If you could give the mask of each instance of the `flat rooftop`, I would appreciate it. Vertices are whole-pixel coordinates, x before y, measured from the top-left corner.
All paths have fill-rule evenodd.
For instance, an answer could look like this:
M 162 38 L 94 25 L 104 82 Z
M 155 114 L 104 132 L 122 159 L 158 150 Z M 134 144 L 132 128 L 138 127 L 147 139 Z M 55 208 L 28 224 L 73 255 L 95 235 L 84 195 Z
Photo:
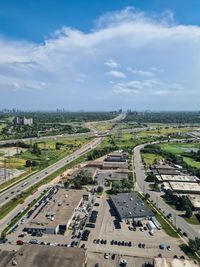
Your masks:
M 37 216 L 37 217 L 31 220 L 25 227 L 29 226 L 30 227 L 38 227 L 44 226 L 47 228 L 55 228 L 57 225 L 62 224 L 67 224 L 68 221 L 72 216 L 76 207 L 78 206 L 85 191 L 84 190 L 64 189 L 59 189 L 56 194 L 55 193 L 50 201 L 49 199 L 47 204 L 43 209 Z M 52 221 L 46 217 L 48 214 L 53 216 L 54 220 Z
M 48 266 L 55 267 L 83 267 L 85 262 L 86 254 L 86 250 L 79 248 L 74 248 L 45 246 L 26 244 L 21 247 L 19 251 L 15 252 L 15 254 L 10 255 L 9 261 L 6 262 L 1 260 L 0 263 L 0 267 L 10 267 L 14 266 L 12 261 L 16 261 L 18 267 L 50 267 Z M 4 252 L 0 252 L 0 255 Z
M 114 168 L 115 169 L 121 168 L 119 169 L 128 169 L 128 163 L 126 162 L 114 162 L 104 161 L 103 164 L 103 170 L 104 168 L 109 169 L 107 168 L 112 169 Z
M 194 208 L 200 209 L 200 195 L 189 195 L 187 196 Z
M 171 181 L 186 182 L 195 182 L 195 183 L 199 180 L 198 178 L 194 176 L 184 175 L 161 175 L 161 179 L 164 181 Z
M 111 197 L 110 199 L 116 210 L 121 219 L 126 218 L 139 218 L 150 217 L 154 216 L 153 212 L 149 209 L 138 195 L 137 193 L 133 192 L 131 193 L 120 193 Z
M 171 190 L 178 191 L 182 191 L 199 192 L 200 194 L 200 184 L 196 183 L 192 183 L 188 182 L 187 183 L 179 182 L 169 182 L 170 186 L 173 189 Z
M 119 180 L 128 179 L 128 172 L 126 171 L 118 170 L 114 172 L 113 172 L 110 178 L 110 180 Z

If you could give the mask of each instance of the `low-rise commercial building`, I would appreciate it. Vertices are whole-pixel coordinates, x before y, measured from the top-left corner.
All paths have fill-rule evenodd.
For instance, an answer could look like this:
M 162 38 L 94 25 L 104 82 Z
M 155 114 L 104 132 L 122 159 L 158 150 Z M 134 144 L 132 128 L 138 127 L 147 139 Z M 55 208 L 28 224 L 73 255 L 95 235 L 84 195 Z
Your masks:
M 0 251 L 0 267 L 10 267 L 14 266 L 23 267 L 50 267 L 48 266 L 55 267 L 84 267 L 87 261 L 87 250 L 79 248 L 75 248 L 44 246 L 26 244 L 21 247 L 19 251 L 6 253 Z
M 189 201 L 190 201 L 190 203 L 194 210 L 199 210 L 200 212 L 200 195 L 196 195 L 198 194 L 194 195 L 189 195 L 187 196 Z
M 52 199 L 47 200 L 42 207 L 40 211 L 33 214 L 33 219 L 25 225 L 25 230 L 28 231 L 42 232 L 46 234 L 64 234 L 68 228 L 72 220 L 75 209 L 79 207 L 83 199 L 84 190 L 59 189 L 53 196 Z
M 188 182 L 192 183 L 196 183 L 200 180 L 195 176 L 185 175 L 158 175 L 156 176 L 159 182 L 184 182 L 182 183 Z
M 180 182 L 169 182 L 169 184 L 171 188 L 172 191 L 175 192 L 185 194 L 189 193 L 188 194 L 192 193 L 190 194 L 199 194 L 200 192 L 200 184 L 198 183 L 194 183 L 188 182 L 184 183 Z
M 120 220 L 133 219 L 143 219 L 149 217 L 153 217 L 154 213 L 149 209 L 135 191 L 131 193 L 120 193 L 116 195 L 110 197 L 111 203 L 117 214 Z

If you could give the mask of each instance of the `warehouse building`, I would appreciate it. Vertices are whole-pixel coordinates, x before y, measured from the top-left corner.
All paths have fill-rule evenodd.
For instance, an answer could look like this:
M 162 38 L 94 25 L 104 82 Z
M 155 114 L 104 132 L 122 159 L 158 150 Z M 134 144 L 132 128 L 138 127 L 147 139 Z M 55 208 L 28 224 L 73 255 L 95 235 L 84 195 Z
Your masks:
M 0 267 L 10 267 L 14 266 L 23 267 L 50 267 L 48 266 L 55 267 L 84 267 L 87 261 L 87 252 L 85 249 L 77 248 L 42 246 L 26 244 L 21 247 L 19 251 L 13 252 L 3 253 L 5 252 L 0 252 Z
M 133 219 L 142 219 L 155 216 L 154 215 L 154 213 L 149 209 L 138 195 L 137 193 L 133 192 L 131 193 L 120 193 L 116 195 L 110 197 L 111 204 L 115 210 L 120 220 Z
M 127 160 L 127 154 L 125 152 L 121 151 L 116 151 L 111 153 L 106 157 L 105 161 L 112 162 L 126 162 Z
M 185 175 L 158 175 L 156 176 L 159 182 L 185 182 L 196 183 L 200 180 L 195 176 Z
M 200 195 L 188 195 L 187 197 L 190 202 L 190 203 L 194 210 L 196 210 L 200 211 Z
M 188 194 L 200 194 L 200 185 L 199 183 L 189 182 L 185 183 L 181 182 L 169 182 L 169 184 L 171 188 L 172 191 L 177 193 Z
M 42 232 L 46 234 L 64 234 L 68 228 L 72 220 L 74 213 L 75 209 L 79 207 L 83 200 L 83 196 L 84 192 L 83 190 L 59 189 L 53 196 L 51 200 L 50 199 L 43 205 L 41 210 L 39 213 L 33 214 L 33 219 L 25 225 L 25 230 L 28 232 Z

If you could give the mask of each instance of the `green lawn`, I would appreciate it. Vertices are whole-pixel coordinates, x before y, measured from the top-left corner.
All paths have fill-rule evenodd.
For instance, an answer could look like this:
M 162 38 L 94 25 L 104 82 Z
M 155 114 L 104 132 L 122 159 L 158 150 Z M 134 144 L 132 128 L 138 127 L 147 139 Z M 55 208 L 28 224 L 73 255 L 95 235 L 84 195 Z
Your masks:
M 191 158 L 187 157 L 183 157 L 183 160 L 189 165 L 193 167 L 200 168 L 200 162 L 198 162 L 194 160 Z
M 180 154 L 186 151 L 185 150 L 185 149 L 192 148 L 200 148 L 200 147 L 199 143 L 183 143 L 185 144 L 175 143 L 172 144 L 170 143 L 166 144 L 162 144 L 160 145 L 161 149 L 162 149 L 167 152 L 175 154 Z
M 155 160 L 162 160 L 163 158 L 162 156 L 149 153 L 142 153 L 142 158 L 147 165 L 151 165 L 153 164 Z
M 195 214 L 193 214 L 190 218 L 186 218 L 185 216 L 185 220 L 190 224 L 199 225 L 200 223 L 200 222 Z

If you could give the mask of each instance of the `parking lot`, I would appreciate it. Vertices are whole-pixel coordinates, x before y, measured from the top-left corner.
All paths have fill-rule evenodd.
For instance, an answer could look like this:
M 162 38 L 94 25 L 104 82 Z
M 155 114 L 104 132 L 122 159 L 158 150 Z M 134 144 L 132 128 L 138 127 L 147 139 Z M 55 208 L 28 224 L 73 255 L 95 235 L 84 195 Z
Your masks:
M 89 267 L 93 267 L 98 263 L 100 267 L 106 266 L 107 267 L 119 267 L 120 260 L 122 262 L 124 259 L 127 263 L 126 267 L 135 267 L 142 266 L 142 264 L 147 263 L 151 263 L 153 262 L 152 259 L 145 258 L 141 258 L 128 256 L 123 256 L 119 255 L 111 254 L 108 255 L 108 259 L 105 259 L 104 254 L 105 253 L 100 253 L 88 252 L 88 259 L 87 266 Z M 115 255 L 115 257 L 112 256 Z
M 116 220 L 115 216 L 111 216 L 110 207 L 108 200 L 104 194 L 101 198 L 97 198 L 96 202 L 98 202 L 100 206 L 95 206 L 93 210 L 95 210 L 98 212 L 97 219 L 95 224 L 95 228 L 90 228 L 90 233 L 87 242 L 81 240 L 81 244 L 85 243 L 85 245 L 89 251 L 93 252 L 108 253 L 114 254 L 131 256 L 150 257 L 157 256 L 160 254 L 165 257 L 173 257 L 175 254 L 179 257 L 183 255 L 186 257 L 183 253 L 179 248 L 179 246 L 181 243 L 180 239 L 174 238 L 169 237 L 163 230 L 156 230 L 154 235 L 150 235 L 148 230 L 141 230 L 138 226 L 134 232 L 129 230 L 129 225 L 124 222 L 120 223 L 122 229 L 116 229 L 116 223 L 114 224 Z M 164 244 L 164 249 L 159 248 L 160 244 Z M 143 221 L 143 226 L 145 226 L 147 221 Z M 167 246 L 170 246 L 168 251 Z

